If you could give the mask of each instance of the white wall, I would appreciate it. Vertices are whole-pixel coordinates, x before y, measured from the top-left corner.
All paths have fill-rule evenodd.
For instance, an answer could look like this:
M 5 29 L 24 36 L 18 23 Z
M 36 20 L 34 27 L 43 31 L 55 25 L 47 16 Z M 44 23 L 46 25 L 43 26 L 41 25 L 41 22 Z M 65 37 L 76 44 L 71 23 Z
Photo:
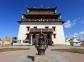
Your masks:
M 25 27 L 30 26 L 30 28 L 32 28 L 36 26 L 38 27 L 36 28 L 45 28 L 47 25 L 49 28 L 56 27 L 56 31 L 53 33 L 56 34 L 56 38 L 53 38 L 53 35 L 52 37 L 54 44 L 65 44 L 65 39 L 64 34 L 63 27 L 61 22 L 46 22 L 48 23 L 44 22 L 24 22 L 26 23 L 21 23 L 20 26 L 18 36 L 18 40 L 25 40 L 27 31 L 27 28 Z
M 54 44 L 65 44 L 65 39 L 63 27 L 61 23 L 59 24 L 61 25 L 56 25 L 56 32 L 53 33 L 56 33 L 56 38 L 54 40 L 53 38 Z

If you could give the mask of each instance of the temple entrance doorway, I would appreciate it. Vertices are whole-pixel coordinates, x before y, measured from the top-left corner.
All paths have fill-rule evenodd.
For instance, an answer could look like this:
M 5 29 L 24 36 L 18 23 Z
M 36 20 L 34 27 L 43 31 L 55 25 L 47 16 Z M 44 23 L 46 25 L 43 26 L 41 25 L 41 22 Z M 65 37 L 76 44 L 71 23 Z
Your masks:
M 52 45 L 52 38 L 53 30 L 48 28 L 49 29 L 39 29 L 35 28 L 37 29 L 33 28 L 31 29 L 30 30 L 30 35 L 32 36 L 30 36 L 32 44 L 34 45 L 36 40 L 37 42 L 39 38 L 39 34 L 43 33 L 44 38 L 48 41 L 48 45 Z
M 48 45 L 52 45 L 52 34 L 50 33 L 43 33 L 44 38 L 48 41 Z M 32 44 L 35 45 L 35 41 L 38 41 L 39 37 L 39 34 L 41 33 L 32 33 Z

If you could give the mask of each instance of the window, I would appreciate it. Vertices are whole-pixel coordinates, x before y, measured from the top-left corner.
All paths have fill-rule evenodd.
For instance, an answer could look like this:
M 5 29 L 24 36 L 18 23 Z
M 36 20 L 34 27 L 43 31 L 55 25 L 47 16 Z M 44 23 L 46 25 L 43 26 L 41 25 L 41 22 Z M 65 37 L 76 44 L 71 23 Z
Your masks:
M 34 40 L 36 36 L 34 33 L 33 36 Z
M 24 39 L 23 43 L 29 43 L 29 41 L 25 41 Z
M 26 34 L 27 36 L 25 40 L 24 39 L 23 43 L 29 43 L 29 40 L 30 34 Z
M 13 41 L 13 43 L 17 43 L 17 41 Z
M 36 29 L 38 27 L 35 26 L 34 28 Z
M 13 37 L 13 43 L 17 43 L 17 37 Z
M 47 38 L 50 39 L 50 35 L 48 34 L 47 33 Z
M 52 27 L 54 31 L 55 31 L 55 27 Z
M 50 27 L 47 26 L 44 28 L 48 29 Z
M 30 27 L 28 25 L 27 29 L 29 32 Z
M 54 38 L 56 38 L 56 34 L 53 34 Z
M 29 34 L 25 34 L 27 35 L 26 39 L 29 39 Z

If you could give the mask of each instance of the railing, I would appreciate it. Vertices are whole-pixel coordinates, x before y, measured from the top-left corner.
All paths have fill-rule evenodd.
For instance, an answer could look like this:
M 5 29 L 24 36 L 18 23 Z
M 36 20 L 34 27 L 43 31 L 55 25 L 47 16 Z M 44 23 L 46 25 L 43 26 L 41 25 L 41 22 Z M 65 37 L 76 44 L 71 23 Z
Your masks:
M 46 29 L 48 28 L 42 29 L 37 29 L 34 28 L 29 30 L 31 32 L 53 32 L 53 29 L 48 29 L 50 28 Z
M 48 21 L 54 21 L 52 22 L 57 21 L 61 21 L 61 19 L 24 19 L 21 21 L 41 21 L 41 22 L 45 21 L 43 22 Z

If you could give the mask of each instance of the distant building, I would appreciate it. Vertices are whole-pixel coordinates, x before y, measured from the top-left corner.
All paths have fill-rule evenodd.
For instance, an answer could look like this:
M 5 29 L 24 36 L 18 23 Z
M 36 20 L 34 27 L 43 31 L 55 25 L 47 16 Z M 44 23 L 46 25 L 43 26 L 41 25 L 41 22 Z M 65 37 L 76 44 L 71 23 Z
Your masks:
M 65 41 L 66 45 L 70 45 L 71 39 L 67 38 L 65 38 Z
M 22 19 L 19 21 L 18 21 L 20 25 L 19 29 L 18 36 L 17 40 L 20 40 L 20 44 L 22 45 L 26 44 L 29 45 L 33 45 L 35 42 L 40 33 L 43 33 L 44 35 L 48 40 L 48 44 L 51 45 L 53 41 L 54 44 L 63 44 L 61 45 L 65 44 L 65 40 L 63 27 L 63 23 L 64 23 L 61 18 L 61 14 L 58 14 L 56 8 L 28 8 L 27 10 L 27 14 L 22 14 Z M 18 43 L 17 41 L 16 43 Z
M 71 43 L 70 41 L 71 46 L 81 46 L 81 41 L 79 41 L 75 35 L 74 35 L 72 39 L 70 39 Z
M 7 45 L 11 45 L 10 38 L 9 37 L 5 37 L 3 40 L 3 44 L 4 46 Z
M 84 46 L 84 40 L 81 41 L 81 46 Z
M 4 45 L 3 44 L 3 42 L 1 38 L 0 40 L 0 46 Z

